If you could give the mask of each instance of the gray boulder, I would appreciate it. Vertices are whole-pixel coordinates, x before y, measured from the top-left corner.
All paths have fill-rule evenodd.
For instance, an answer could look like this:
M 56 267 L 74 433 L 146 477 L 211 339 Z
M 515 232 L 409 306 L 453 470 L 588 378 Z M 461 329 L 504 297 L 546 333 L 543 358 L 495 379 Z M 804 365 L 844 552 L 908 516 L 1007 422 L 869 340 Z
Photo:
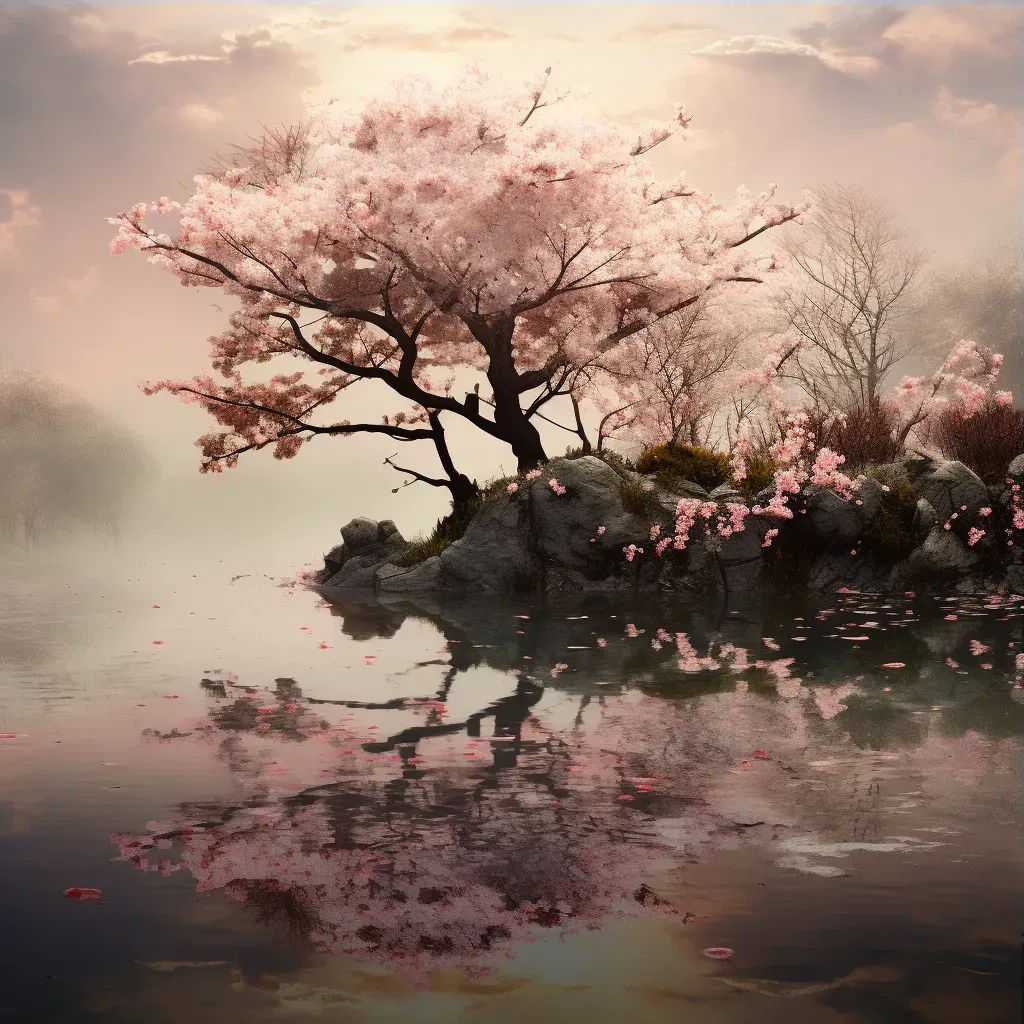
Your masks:
M 891 587 L 890 578 L 891 568 L 871 556 L 853 556 L 845 551 L 827 551 L 814 561 L 809 574 L 808 583 L 809 587 L 820 592 L 829 593 L 841 587 L 846 587 L 862 592 L 879 592 Z
M 709 500 L 724 501 L 738 499 L 742 497 L 740 492 L 728 484 L 723 484 L 716 487 L 708 493 Z
M 863 526 L 868 526 L 874 519 L 882 505 L 884 494 L 881 484 L 872 477 L 862 476 L 857 479 L 853 499 L 853 503 Z
M 1012 478 L 1017 482 L 1024 482 L 1024 454 L 1019 454 L 1011 462 L 1008 468 L 1007 475 Z
M 760 524 L 755 521 L 755 517 L 748 517 L 745 529 L 728 537 L 717 541 L 718 545 L 717 556 L 722 568 L 730 568 L 751 563 L 763 563 L 763 544 L 766 527 L 759 529 Z
M 340 530 L 347 549 L 353 553 L 378 542 L 380 538 L 380 530 L 378 522 L 367 518 L 358 517 L 352 520 Z
M 653 500 L 648 516 L 639 516 L 627 511 L 623 506 L 621 493 L 623 478 L 598 458 L 588 456 L 571 460 L 553 460 L 542 478 L 532 482 L 528 498 L 530 519 L 537 555 L 549 566 L 559 566 L 571 569 L 596 582 L 608 576 L 609 564 L 617 566 L 623 561 L 622 548 L 631 543 L 647 548 L 654 548 L 648 537 L 653 522 L 665 525 L 669 522 L 669 512 Z M 557 495 L 545 481 L 554 477 L 567 490 L 565 495 Z M 606 531 L 598 538 L 597 531 L 602 525 Z
M 816 536 L 824 541 L 846 544 L 856 540 L 862 532 L 862 522 L 856 506 L 842 498 L 834 492 L 813 484 L 807 486 L 804 491 L 806 497 L 807 517 Z
M 1009 567 L 999 589 L 1005 594 L 1013 594 L 1024 595 L 1024 565 L 1016 564 Z
M 390 520 L 383 520 L 378 525 L 378 539 L 384 541 L 393 535 L 399 532 L 395 523 Z
M 325 572 L 328 578 L 338 572 L 344 563 L 347 553 L 344 543 L 334 547 L 324 556 L 325 566 Z
M 708 499 L 710 496 L 708 491 L 695 482 L 687 480 L 682 480 L 673 485 L 680 497 L 686 497 L 704 499 Z
M 528 511 L 516 497 L 502 495 L 488 504 L 473 518 L 463 537 L 451 544 L 440 556 L 441 566 L 454 585 L 473 591 L 489 590 L 502 591 L 520 587 L 526 588 L 540 581 L 540 565 L 532 549 Z
M 325 557 L 325 567 L 321 578 L 326 586 L 345 588 L 369 588 L 374 586 L 377 568 L 387 561 L 397 559 L 409 544 L 390 520 L 379 524 L 371 519 L 357 518 L 349 522 L 341 531 L 344 543 L 333 548 Z
M 922 542 L 939 523 L 937 512 L 930 502 L 924 498 L 919 498 L 917 502 L 913 522 L 913 529 L 918 541 Z
M 931 530 L 922 545 L 914 550 L 906 561 L 909 568 L 913 574 L 929 578 L 961 577 L 966 575 L 979 564 L 979 557 L 964 542 L 951 531 L 937 526 Z
M 377 553 L 367 555 L 354 555 L 346 559 L 341 569 L 327 580 L 325 585 L 330 587 L 345 588 L 372 588 L 374 584 L 376 571 L 382 560 Z
M 378 591 L 384 593 L 411 593 L 434 592 L 445 589 L 444 572 L 440 556 L 433 556 L 410 568 L 401 568 L 388 563 L 378 568 L 376 576 Z
M 967 513 L 974 515 L 989 501 L 987 489 L 982 480 L 965 465 L 958 461 L 935 461 L 913 480 L 915 491 L 933 506 L 940 522 L 948 521 L 954 512 L 961 513 L 963 506 L 967 506 Z

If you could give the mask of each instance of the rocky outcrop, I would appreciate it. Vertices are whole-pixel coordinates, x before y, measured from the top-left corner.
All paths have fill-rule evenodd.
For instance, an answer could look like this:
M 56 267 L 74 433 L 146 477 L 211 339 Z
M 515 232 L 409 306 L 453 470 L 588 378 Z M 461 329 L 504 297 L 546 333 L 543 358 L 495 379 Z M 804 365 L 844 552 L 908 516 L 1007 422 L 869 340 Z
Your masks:
M 334 588 L 373 590 L 383 593 L 586 592 L 712 588 L 735 594 L 760 594 L 765 561 L 797 560 L 811 589 L 831 592 L 842 587 L 864 591 L 997 589 L 1020 592 L 1024 581 L 1024 543 L 1006 546 L 1001 535 L 1011 519 L 1010 483 L 991 491 L 968 467 L 958 462 L 915 458 L 883 468 L 898 492 L 874 478 L 860 477 L 849 500 L 817 485 L 806 485 L 792 501 L 793 520 L 749 514 L 745 529 L 727 538 L 706 535 L 695 526 L 685 550 L 654 554 L 656 539 L 672 533 L 678 499 L 691 496 L 723 505 L 743 500 L 729 485 L 708 492 L 687 480 L 676 485 L 674 494 L 658 488 L 651 479 L 593 456 L 552 460 L 538 479 L 520 481 L 517 491 L 490 496 L 461 537 L 440 553 L 414 566 L 397 565 L 409 546 L 393 523 L 356 518 L 341 529 L 343 543 L 328 552 L 319 583 Z M 1011 482 L 1024 478 L 1023 455 L 1010 466 Z M 769 549 L 763 545 L 768 530 L 779 530 Z M 635 557 L 629 561 L 624 551 L 635 544 Z M 762 491 L 755 504 L 764 504 L 770 496 Z
M 332 549 L 325 557 L 325 567 L 320 577 L 323 583 L 333 587 L 363 589 L 376 587 L 378 569 L 401 555 L 408 545 L 393 522 L 389 520 L 379 522 L 365 518 L 356 518 L 341 528 L 343 543 Z

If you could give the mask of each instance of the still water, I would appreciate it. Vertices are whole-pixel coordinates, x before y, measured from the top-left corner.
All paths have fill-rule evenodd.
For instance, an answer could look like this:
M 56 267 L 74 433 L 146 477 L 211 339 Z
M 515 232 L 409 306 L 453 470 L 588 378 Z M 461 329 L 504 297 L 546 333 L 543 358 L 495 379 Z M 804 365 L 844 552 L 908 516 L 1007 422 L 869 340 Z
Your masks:
M 0 552 L 0 990 L 3 1021 L 132 1024 L 283 1021 L 530 1022 L 1008 1022 L 1020 1019 L 1022 599 L 932 599 L 839 593 L 826 603 L 770 602 L 723 608 L 675 598 L 376 602 L 366 597 L 311 591 L 219 558 L 111 548 L 87 554 Z

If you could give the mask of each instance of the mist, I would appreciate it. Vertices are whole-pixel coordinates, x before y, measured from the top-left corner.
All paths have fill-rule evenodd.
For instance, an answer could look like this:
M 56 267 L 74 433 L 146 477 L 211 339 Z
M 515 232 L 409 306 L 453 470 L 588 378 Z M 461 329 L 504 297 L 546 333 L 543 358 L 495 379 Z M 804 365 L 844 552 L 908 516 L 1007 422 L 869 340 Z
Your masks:
M 152 461 L 145 451 L 136 431 L 103 413 L 63 385 L 42 375 L 0 371 L 0 537 L 28 545 L 85 528 L 114 537 L 152 471 Z

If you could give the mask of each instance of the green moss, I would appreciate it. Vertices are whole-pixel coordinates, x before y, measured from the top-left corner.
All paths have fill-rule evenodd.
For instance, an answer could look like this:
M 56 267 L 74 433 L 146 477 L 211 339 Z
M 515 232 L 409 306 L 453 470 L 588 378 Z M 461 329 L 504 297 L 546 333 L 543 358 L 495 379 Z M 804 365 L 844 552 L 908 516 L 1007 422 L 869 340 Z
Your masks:
M 732 480 L 732 464 L 728 454 L 716 452 L 709 449 L 686 446 L 657 445 L 645 450 L 638 459 L 636 465 L 637 471 L 646 474 L 656 474 L 659 479 L 667 484 L 674 479 L 685 479 L 697 484 L 709 491 Z
M 453 543 L 453 539 L 438 535 L 436 528 L 431 534 L 414 538 L 400 556 L 394 560 L 394 564 L 400 567 L 407 568 L 420 564 L 429 558 L 440 554 Z
M 916 540 L 913 527 L 918 497 L 907 477 L 898 468 L 890 466 L 876 466 L 867 468 L 864 474 L 890 489 L 883 493 L 880 508 L 864 532 L 864 539 L 869 547 L 888 559 L 900 559 L 907 556 L 914 549 Z
M 747 472 L 745 478 L 736 487 L 744 497 L 751 500 L 762 490 L 771 484 L 778 466 L 773 459 L 765 457 L 752 457 L 746 460 L 746 466 Z
M 639 517 L 650 518 L 656 515 L 661 509 L 656 501 L 643 487 L 638 481 L 624 476 L 620 481 L 619 492 L 623 507 L 626 511 Z

